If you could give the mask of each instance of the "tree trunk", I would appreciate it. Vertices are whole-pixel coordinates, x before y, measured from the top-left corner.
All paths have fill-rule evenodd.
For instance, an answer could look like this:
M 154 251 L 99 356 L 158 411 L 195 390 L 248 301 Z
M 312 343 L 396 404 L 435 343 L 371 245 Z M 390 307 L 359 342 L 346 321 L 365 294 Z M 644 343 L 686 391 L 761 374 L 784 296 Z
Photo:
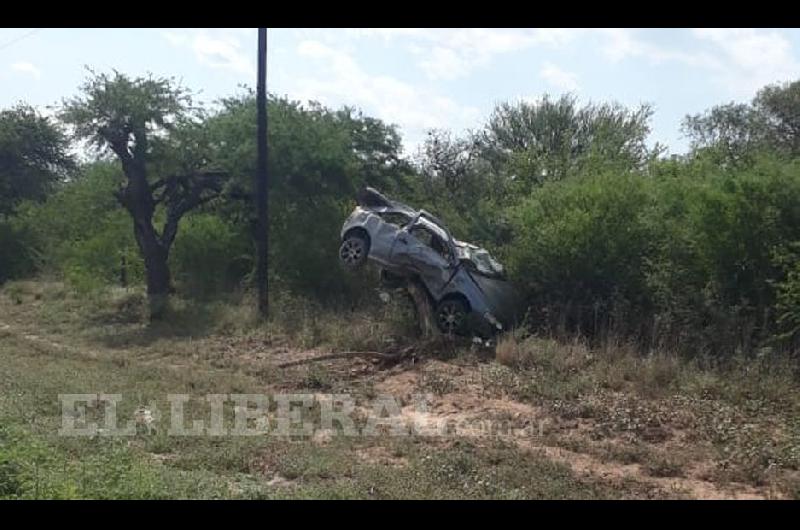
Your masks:
M 134 235 L 144 261 L 151 320 L 159 320 L 164 316 L 171 287 L 169 267 L 167 261 L 169 253 L 169 249 L 175 230 L 167 242 L 161 240 L 152 223 L 155 210 L 155 204 L 150 187 L 147 182 L 145 169 L 141 162 L 123 158 L 123 168 L 128 179 L 128 185 L 117 197 L 130 214 L 133 220 Z
M 147 285 L 147 292 L 151 295 L 167 295 L 170 291 L 170 272 L 167 264 L 168 252 L 159 245 L 153 250 L 147 251 L 145 257 L 145 261 Z
M 153 209 L 150 201 L 139 199 L 129 211 L 133 217 L 134 233 L 139 249 L 144 260 L 147 289 L 150 308 L 150 320 L 160 320 L 164 315 L 167 305 L 168 296 L 171 290 L 171 281 L 168 263 L 169 248 L 162 243 L 152 224 L 152 217 Z
M 406 289 L 413 301 L 416 311 L 421 337 L 424 339 L 429 339 L 440 335 L 439 330 L 436 324 L 433 309 L 427 293 L 424 287 L 419 284 L 417 280 L 411 280 L 407 282 Z
M 168 296 L 171 290 L 171 277 L 167 261 L 168 257 L 168 249 L 164 248 L 157 239 L 153 230 L 151 228 L 152 236 L 144 236 L 140 238 L 140 247 L 144 260 L 146 276 L 147 290 L 150 308 L 150 320 L 158 320 L 163 317 L 167 306 Z

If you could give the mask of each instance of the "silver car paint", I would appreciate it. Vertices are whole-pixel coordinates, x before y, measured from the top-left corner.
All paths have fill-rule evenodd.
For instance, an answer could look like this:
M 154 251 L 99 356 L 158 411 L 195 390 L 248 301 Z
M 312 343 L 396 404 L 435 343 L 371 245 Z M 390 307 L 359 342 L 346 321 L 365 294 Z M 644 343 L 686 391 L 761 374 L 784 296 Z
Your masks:
M 472 273 L 457 259 L 464 254 L 459 247 L 468 244 L 455 240 L 444 227 L 430 220 L 436 218 L 423 211 L 415 211 L 397 202 L 397 208 L 383 207 L 377 208 L 358 206 L 345 222 L 341 231 L 342 239 L 353 228 L 363 228 L 370 237 L 369 259 L 390 271 L 401 276 L 418 275 L 433 299 L 438 302 L 449 295 L 460 294 L 466 298 L 473 314 L 486 324 L 487 313 L 503 320 L 509 320 L 498 316 L 508 314 L 507 307 L 512 303 L 510 289 L 497 289 L 485 286 L 506 284 L 500 280 L 481 277 L 476 280 Z M 423 227 L 438 235 L 449 248 L 451 262 L 410 233 L 416 227 Z M 388 212 L 401 213 L 412 218 L 411 222 L 403 228 L 383 220 L 379 214 Z

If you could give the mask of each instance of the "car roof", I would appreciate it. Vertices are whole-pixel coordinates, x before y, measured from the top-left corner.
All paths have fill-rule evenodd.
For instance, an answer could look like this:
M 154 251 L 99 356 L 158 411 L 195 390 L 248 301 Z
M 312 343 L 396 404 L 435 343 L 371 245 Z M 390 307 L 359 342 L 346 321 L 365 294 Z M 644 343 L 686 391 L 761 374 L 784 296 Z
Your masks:
M 374 188 L 370 187 L 365 187 L 357 194 L 357 202 L 363 208 L 379 213 L 396 212 L 401 213 L 407 216 L 411 219 L 417 218 L 434 231 L 445 241 L 450 240 L 455 241 L 442 221 L 432 214 L 424 210 L 417 210 L 401 202 L 390 199 Z
M 378 212 L 391 212 L 393 211 L 402 213 L 410 217 L 416 216 L 418 211 L 403 203 L 389 199 L 374 188 L 369 187 L 365 187 L 357 194 L 357 201 L 360 206 L 367 209 Z

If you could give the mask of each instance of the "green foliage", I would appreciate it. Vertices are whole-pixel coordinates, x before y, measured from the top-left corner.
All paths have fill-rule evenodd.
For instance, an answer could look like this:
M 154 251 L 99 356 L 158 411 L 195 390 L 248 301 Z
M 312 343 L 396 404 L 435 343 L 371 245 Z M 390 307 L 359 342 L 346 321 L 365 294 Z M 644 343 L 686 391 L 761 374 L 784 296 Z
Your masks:
M 409 168 L 399 157 L 400 142 L 394 128 L 348 109 L 332 111 L 316 104 L 305 106 L 282 98 L 270 97 L 268 102 L 269 124 L 268 132 L 270 193 L 270 275 L 281 285 L 304 294 L 313 293 L 321 298 L 353 292 L 353 285 L 361 281 L 345 274 L 337 264 L 340 225 L 354 205 L 354 193 L 365 184 L 375 185 L 388 190 L 399 189 Z M 217 212 L 232 223 L 250 230 L 253 225 L 252 189 L 256 160 L 255 132 L 256 110 L 254 94 L 247 92 L 239 96 L 223 100 L 221 110 L 210 120 L 209 128 L 220 164 L 231 175 L 230 194 L 243 200 L 219 205 Z
M 120 283 L 124 262 L 126 280 L 130 283 L 137 283 L 143 279 L 143 265 L 133 235 L 130 217 L 121 208 L 114 197 L 113 192 L 122 178 L 121 171 L 116 163 L 101 162 L 84 166 L 72 180 L 64 184 L 42 204 L 26 203 L 20 207 L 15 223 L 26 230 L 29 235 L 24 245 L 32 255 L 36 256 L 38 268 L 44 272 L 60 274 L 83 290 L 88 290 L 110 283 Z
M 132 232 L 130 219 L 122 210 L 116 210 L 103 219 L 92 232 L 69 247 L 63 250 L 63 271 L 66 279 L 81 291 L 92 291 L 107 285 L 127 285 L 141 282 L 144 277 L 144 265 L 137 248 Z
M 117 71 L 112 75 L 89 70 L 90 75 L 81 87 L 82 96 L 66 100 L 60 118 L 73 126 L 77 137 L 87 139 L 100 150 L 109 147 L 116 152 L 127 152 L 131 136 L 135 141 L 129 154 L 135 156 L 151 155 L 154 146 L 158 149 L 159 137 L 147 134 L 160 130 L 172 130 L 189 117 L 192 106 L 190 94 L 184 89 L 175 86 L 175 80 L 163 78 L 131 78 Z
M 208 130 L 205 126 L 203 108 L 192 105 L 191 94 L 169 78 L 131 78 L 118 72 L 113 75 L 92 73 L 81 88 L 81 95 L 65 102 L 61 115 L 63 120 L 71 125 L 77 138 L 87 139 L 103 154 L 111 152 L 120 163 L 125 180 L 113 194 L 131 217 L 136 242 L 145 264 L 151 319 L 156 320 L 164 315 L 167 297 L 172 289 L 168 258 L 182 218 L 189 212 L 217 198 L 221 192 L 226 174 L 209 170 L 212 164 Z M 160 230 L 153 224 L 158 214 L 163 214 Z
M 644 260 L 648 254 L 651 241 L 645 218 L 646 210 L 651 200 L 645 180 L 636 175 L 605 174 L 591 178 L 579 178 L 546 184 L 514 210 L 512 221 L 514 228 L 514 241 L 504 252 L 514 275 L 527 289 L 530 304 L 540 309 L 561 309 L 558 319 L 566 319 L 565 323 L 591 330 L 607 324 L 618 304 L 629 303 L 647 307 L 649 301 L 646 292 Z
M 777 295 L 776 309 L 777 315 L 777 321 L 780 331 L 779 339 L 790 340 L 800 339 L 800 242 L 796 242 L 776 252 L 775 263 L 786 271 L 785 279 L 776 285 Z
M 764 88 L 749 105 L 723 105 L 685 121 L 696 148 L 688 156 L 659 159 L 662 147 L 647 145 L 652 110 L 647 104 L 630 110 L 618 104 L 579 104 L 574 96 L 498 105 L 483 128 L 458 138 L 447 131 L 431 131 L 412 164 L 403 158 L 397 128 L 347 107 L 337 110 L 269 96 L 270 273 L 274 292 L 324 301 L 355 302 L 373 278 L 347 274 L 337 265 L 338 232 L 358 189 L 367 184 L 442 218 L 457 238 L 481 244 L 505 261 L 527 299 L 533 326 L 577 330 L 593 336 L 610 332 L 638 339 L 640 344 L 723 354 L 777 344 L 795 344 L 800 330 L 797 246 L 800 242 L 800 168 L 798 164 L 796 109 L 800 82 Z M 178 289 L 191 296 L 217 295 L 248 284 L 254 264 L 253 232 L 255 224 L 252 192 L 256 161 L 256 104 L 252 90 L 221 100 L 211 113 L 192 105 L 189 93 L 168 79 L 132 78 L 117 73 L 94 75 L 85 83 L 81 97 L 67 101 L 62 117 L 84 138 L 117 154 L 118 163 L 96 162 L 85 166 L 69 179 L 51 186 L 47 200 L 14 201 L 15 213 L 0 224 L 0 281 L 37 270 L 59 274 L 84 291 L 119 282 L 140 283 L 145 276 L 140 245 L 147 231 L 135 235 L 128 211 L 145 204 L 151 222 L 164 226 L 154 237 L 154 248 L 175 250 L 155 253 L 169 260 Z M 27 123 L 38 118 L 22 107 L 3 115 Z M 197 171 L 213 165 L 225 179 L 203 180 Z M 150 194 L 131 196 L 131 174 Z
M 0 220 L 0 284 L 12 279 L 25 277 L 35 272 L 35 259 L 27 243 L 30 239 L 31 235 L 28 230 L 13 222 Z
M 589 104 L 579 107 L 576 98 L 570 94 L 553 101 L 546 95 L 536 102 L 503 103 L 496 107 L 485 129 L 482 140 L 482 156 L 491 161 L 494 167 L 515 180 L 521 190 L 527 192 L 534 186 L 548 180 L 559 180 L 578 171 L 600 165 L 622 171 L 641 168 L 662 151 L 658 144 L 652 151 L 646 144 L 652 108 L 646 104 L 633 111 L 618 104 Z
M 15 206 L 24 200 L 32 200 L 41 201 L 58 181 L 66 178 L 74 167 L 74 162 L 68 151 L 68 140 L 58 124 L 49 118 L 42 116 L 31 106 L 21 103 L 11 109 L 0 111 L 0 216 L 10 214 Z
M 800 155 L 800 80 L 789 83 L 770 85 L 761 89 L 749 104 L 728 104 L 716 106 L 705 113 L 687 116 L 684 121 L 683 129 L 692 139 L 694 150 L 709 151 L 723 164 L 749 164 L 756 153 L 763 151 L 793 157 Z
M 80 459 L 63 447 L 47 442 L 40 436 L 35 436 L 14 424 L 9 427 L 0 427 L 0 499 L 159 499 L 195 497 L 218 498 L 225 494 L 224 484 L 216 476 L 200 472 L 180 472 L 160 466 L 131 451 L 126 441 L 111 439 L 95 439 L 84 441 L 85 446 Z
M 208 295 L 217 294 L 234 289 L 239 285 L 252 268 L 252 245 L 248 234 L 241 227 L 210 213 L 199 213 L 187 216 L 177 237 L 171 256 L 172 267 L 181 290 L 190 295 Z
M 776 259 L 776 253 L 800 240 L 800 176 L 796 164 L 764 159 L 748 169 L 732 171 L 710 170 L 704 161 L 658 166 L 650 177 L 634 174 L 606 174 L 544 185 L 514 211 L 514 243 L 505 251 L 518 281 L 525 286 L 531 304 L 546 322 L 594 332 L 608 329 L 657 344 L 668 340 L 670 346 L 730 354 L 739 346 L 750 351 L 775 335 L 778 323 L 774 308 L 780 298 L 784 325 L 791 324 L 792 277 Z

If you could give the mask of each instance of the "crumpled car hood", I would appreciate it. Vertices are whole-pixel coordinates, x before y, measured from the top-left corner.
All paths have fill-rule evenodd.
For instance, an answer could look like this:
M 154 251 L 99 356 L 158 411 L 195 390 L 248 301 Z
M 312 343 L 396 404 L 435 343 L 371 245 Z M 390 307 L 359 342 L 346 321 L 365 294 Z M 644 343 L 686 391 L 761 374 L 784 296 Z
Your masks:
M 482 275 L 494 278 L 505 279 L 506 275 L 505 268 L 491 256 L 487 250 L 470 243 L 454 240 L 455 248 L 459 259 L 469 261 L 476 267 L 476 272 Z

